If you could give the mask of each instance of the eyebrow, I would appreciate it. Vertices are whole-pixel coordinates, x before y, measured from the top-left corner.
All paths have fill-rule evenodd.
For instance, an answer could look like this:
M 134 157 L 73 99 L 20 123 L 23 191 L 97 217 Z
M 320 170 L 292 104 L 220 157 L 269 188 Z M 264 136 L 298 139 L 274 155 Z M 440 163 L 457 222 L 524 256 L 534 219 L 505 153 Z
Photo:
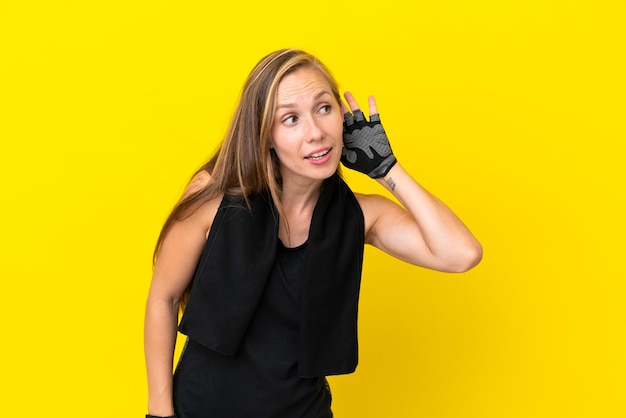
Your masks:
M 296 107 L 296 103 L 294 102 L 285 102 L 287 103 L 283 103 L 277 104 L 276 110 L 283 108 L 291 108 Z M 325 90 L 324 90 L 314 95 L 314 100 L 318 100 L 320 98 L 325 95 L 331 95 L 329 91 Z

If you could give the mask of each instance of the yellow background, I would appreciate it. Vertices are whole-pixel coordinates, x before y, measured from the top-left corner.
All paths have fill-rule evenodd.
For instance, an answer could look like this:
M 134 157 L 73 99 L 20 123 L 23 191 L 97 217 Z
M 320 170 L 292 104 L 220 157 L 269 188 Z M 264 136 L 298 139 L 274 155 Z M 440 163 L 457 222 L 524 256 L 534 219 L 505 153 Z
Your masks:
M 151 271 L 151 254 L 160 226 L 191 173 L 205 160 L 223 134 L 245 76 L 259 58 L 281 47 L 301 47 L 319 56 L 332 69 L 342 88 L 352 90 L 360 100 L 374 93 L 397 157 L 422 184 L 449 204 L 477 235 L 486 250 L 482 264 L 465 275 L 448 275 L 410 267 L 368 248 L 363 283 L 360 323 L 361 364 L 356 374 L 331 378 L 337 417 L 626 417 L 624 223 L 625 93 L 625 2 L 614 0 L 449 1 L 271 2 L 113 1 L 3 1 L 0 7 L 0 136 L 1 226 L 2 416 L 138 417 L 145 413 L 146 391 L 142 346 L 143 309 Z M 378 184 L 358 174 L 346 173 L 355 191 L 382 193 Z

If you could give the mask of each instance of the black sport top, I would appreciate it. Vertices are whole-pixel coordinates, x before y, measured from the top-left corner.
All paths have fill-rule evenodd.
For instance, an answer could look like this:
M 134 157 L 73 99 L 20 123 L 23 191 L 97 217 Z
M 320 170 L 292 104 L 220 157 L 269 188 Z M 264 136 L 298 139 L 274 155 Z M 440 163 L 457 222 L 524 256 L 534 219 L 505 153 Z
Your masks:
M 176 370 L 174 380 L 174 398 L 176 413 L 179 418 L 244 418 L 248 417 L 263 418 L 332 418 L 330 392 L 325 377 L 304 378 L 298 376 L 298 364 L 300 349 L 300 316 L 302 308 L 306 259 L 306 244 L 295 248 L 285 248 L 279 240 L 275 260 L 258 306 L 240 348 L 235 356 L 225 356 L 210 349 L 189 338 Z

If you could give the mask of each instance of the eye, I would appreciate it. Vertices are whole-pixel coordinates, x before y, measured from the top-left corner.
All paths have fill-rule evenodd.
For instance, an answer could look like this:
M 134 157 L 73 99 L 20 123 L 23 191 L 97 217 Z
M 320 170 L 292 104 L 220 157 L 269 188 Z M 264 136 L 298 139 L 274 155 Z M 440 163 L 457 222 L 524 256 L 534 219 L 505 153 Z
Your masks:
M 331 105 L 327 104 L 320 107 L 319 112 L 324 114 L 326 113 L 330 113 L 331 109 Z
M 297 121 L 298 120 L 297 116 L 293 115 L 288 115 L 287 117 L 283 118 L 282 123 L 289 126 L 290 125 L 294 125 Z

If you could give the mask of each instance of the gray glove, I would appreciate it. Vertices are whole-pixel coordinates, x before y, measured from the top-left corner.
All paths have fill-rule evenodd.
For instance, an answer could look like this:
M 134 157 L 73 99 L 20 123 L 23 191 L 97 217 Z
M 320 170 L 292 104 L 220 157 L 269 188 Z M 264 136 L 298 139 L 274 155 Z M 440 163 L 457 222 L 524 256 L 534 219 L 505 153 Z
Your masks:
M 344 165 L 349 168 L 360 172 L 366 174 L 372 178 L 380 178 L 385 176 L 397 161 L 392 151 L 386 134 L 380 121 L 379 114 L 370 115 L 370 121 L 366 120 L 362 110 L 355 110 L 353 115 L 348 112 L 344 114 L 344 130 L 343 137 L 344 145 L 341 160 Z

